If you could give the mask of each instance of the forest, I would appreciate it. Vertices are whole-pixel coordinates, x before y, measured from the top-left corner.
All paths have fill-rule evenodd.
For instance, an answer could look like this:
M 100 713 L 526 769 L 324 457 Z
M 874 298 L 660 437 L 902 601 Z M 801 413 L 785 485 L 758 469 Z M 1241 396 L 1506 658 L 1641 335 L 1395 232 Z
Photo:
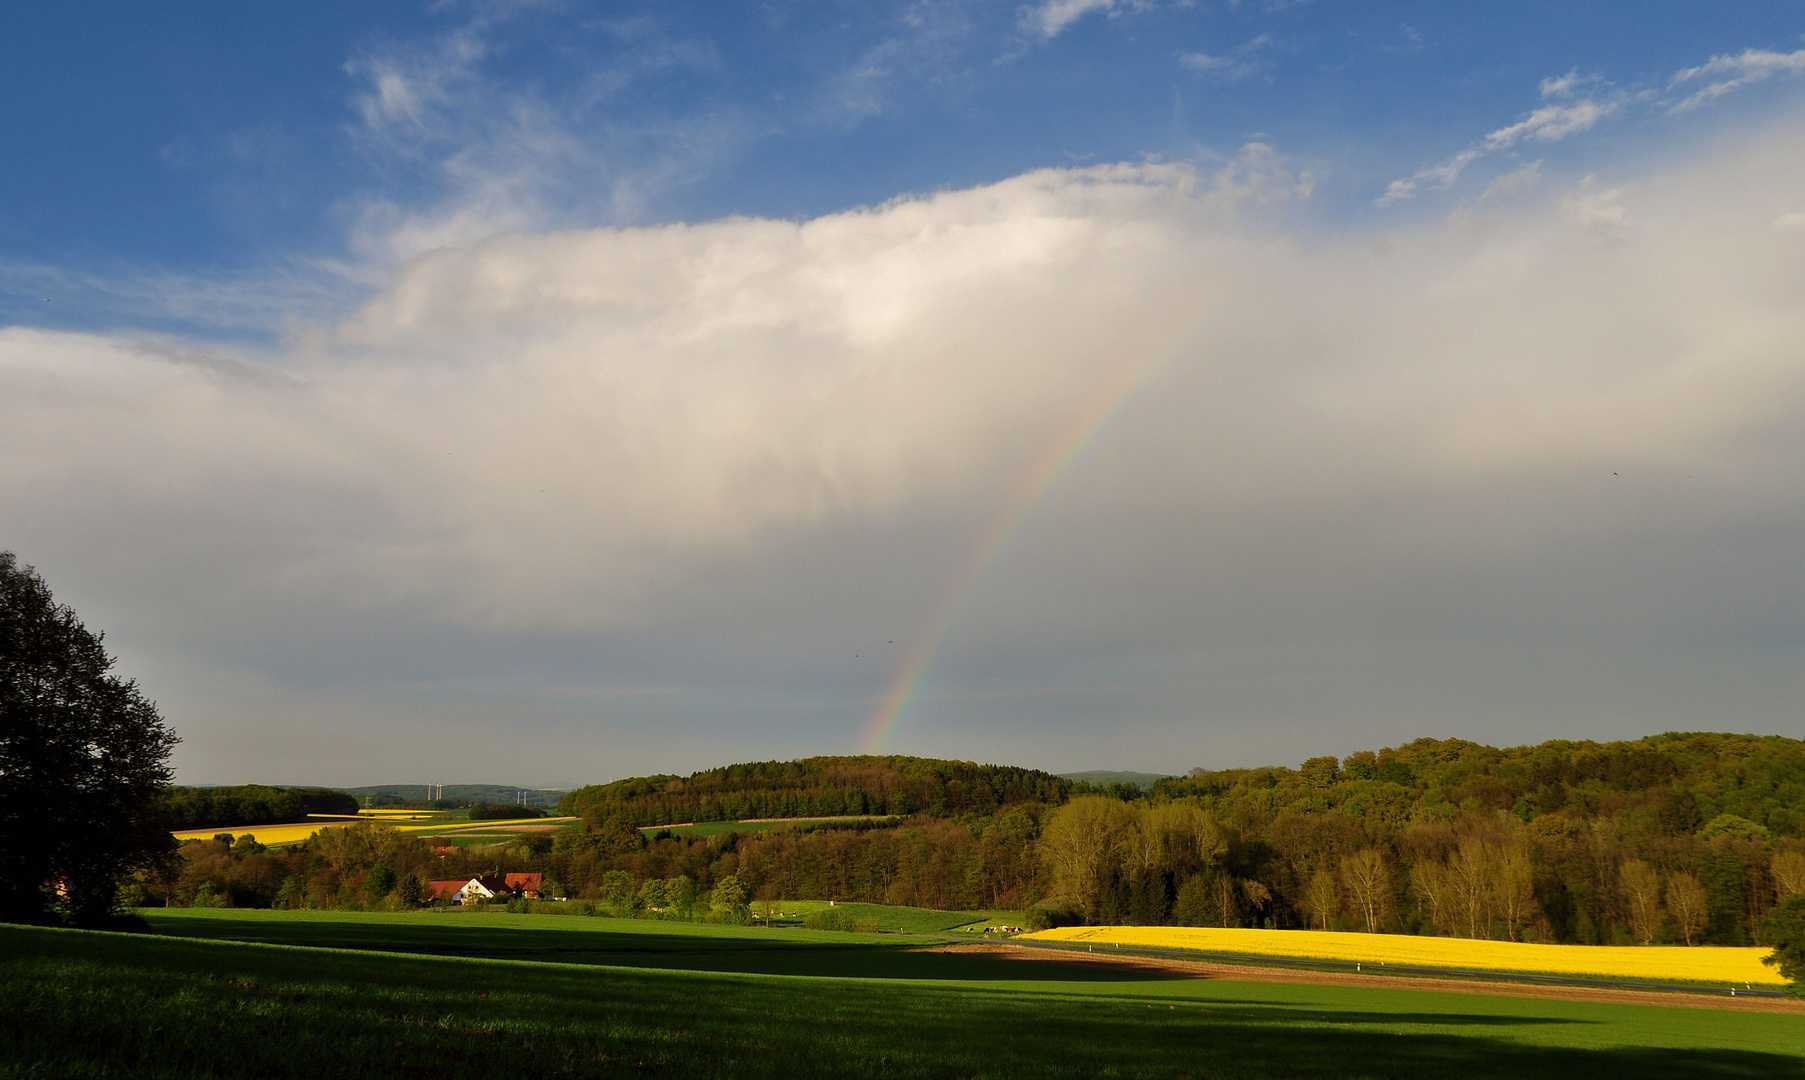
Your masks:
M 558 803 L 558 813 L 600 819 L 617 818 L 635 826 L 777 818 L 920 815 L 935 818 L 992 813 L 1003 807 L 1026 802 L 1062 804 L 1073 792 L 1075 782 L 1033 769 L 901 756 L 848 756 L 738 764 L 682 776 L 666 775 L 632 778 L 570 791 Z
M 163 802 L 163 813 L 172 831 L 218 827 L 272 824 L 304 821 L 309 814 L 355 815 L 360 808 L 355 796 L 334 789 L 274 787 L 254 785 L 199 787 L 172 786 L 166 789 Z
M 1311 759 L 1296 767 L 1202 771 L 1160 781 L 1148 792 L 1123 784 L 1101 792 L 1035 771 L 912 758 L 826 758 L 728 767 L 688 778 L 652 777 L 581 789 L 562 808 L 582 813 L 583 827 L 488 848 L 444 852 L 376 825 L 328 830 L 297 850 L 261 851 L 253 841 L 190 843 L 180 873 L 143 883 L 148 894 L 171 903 L 213 902 L 253 906 L 393 906 L 402 876 L 425 880 L 500 870 L 537 870 L 586 909 L 663 918 L 692 913 L 665 898 L 704 896 L 729 877 L 754 898 L 857 900 L 949 909 L 1021 909 L 1039 926 L 1065 922 L 1301 927 L 1584 943 L 1751 943 L 1775 902 L 1805 891 L 1805 742 L 1778 737 L 1670 733 L 1629 742 L 1552 742 L 1504 750 L 1459 740 L 1421 739 L 1396 748 Z M 769 818 L 777 806 L 820 817 L 835 801 L 876 813 L 907 806 L 900 821 L 829 821 L 692 838 L 646 817 L 707 820 L 700 809 Z

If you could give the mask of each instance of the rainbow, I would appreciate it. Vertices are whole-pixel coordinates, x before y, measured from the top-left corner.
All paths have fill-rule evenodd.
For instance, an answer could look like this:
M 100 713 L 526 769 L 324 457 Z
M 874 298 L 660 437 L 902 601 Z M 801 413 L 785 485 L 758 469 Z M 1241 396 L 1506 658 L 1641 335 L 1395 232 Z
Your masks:
M 861 753 L 882 753 L 909 709 L 976 584 L 1007 546 L 1028 514 L 1135 395 L 1164 364 L 1163 358 L 1127 366 L 1121 374 L 1105 383 L 1082 410 L 1051 439 L 1012 486 L 1000 506 L 978 533 L 978 540 L 962 562 L 917 642 L 897 669 L 867 727 Z

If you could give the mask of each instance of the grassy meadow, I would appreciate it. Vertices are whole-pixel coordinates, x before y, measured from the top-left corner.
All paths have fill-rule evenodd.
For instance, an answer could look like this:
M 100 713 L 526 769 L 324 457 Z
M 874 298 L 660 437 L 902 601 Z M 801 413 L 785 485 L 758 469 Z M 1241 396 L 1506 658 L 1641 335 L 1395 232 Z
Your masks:
M 1009 958 L 979 950 L 919 951 L 934 938 L 493 913 L 301 913 L 196 909 L 146 912 L 154 935 L 0 927 L 0 1077 L 437 1077 L 454 1071 L 559 1077 L 646 1075 L 745 1077 L 849 1076 L 946 1077 L 1634 1076 L 1805 1077 L 1805 1015 L 1379 988 L 1275 984 Z

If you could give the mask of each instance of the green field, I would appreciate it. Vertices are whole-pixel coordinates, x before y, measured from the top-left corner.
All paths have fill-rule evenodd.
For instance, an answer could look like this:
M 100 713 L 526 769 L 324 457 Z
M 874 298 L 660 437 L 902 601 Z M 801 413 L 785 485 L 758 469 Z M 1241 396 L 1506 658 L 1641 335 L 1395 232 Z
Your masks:
M 155 936 L 0 926 L 0 1077 L 437 1077 L 453 1071 L 535 1076 L 1240 1077 L 1805 1076 L 1805 1016 L 1429 992 L 1260 984 L 913 950 L 920 938 L 550 916 L 157 910 L 148 912 Z

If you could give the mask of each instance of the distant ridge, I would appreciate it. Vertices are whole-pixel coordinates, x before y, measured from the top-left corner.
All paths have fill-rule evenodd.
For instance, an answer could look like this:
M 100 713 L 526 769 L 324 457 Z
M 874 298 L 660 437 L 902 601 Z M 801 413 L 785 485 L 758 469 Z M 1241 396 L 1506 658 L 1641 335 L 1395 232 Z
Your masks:
M 1021 803 L 1061 804 L 1070 797 L 1073 782 L 1042 771 L 1020 767 L 896 755 L 818 756 L 799 760 L 740 763 L 681 776 L 667 774 L 631 778 L 572 790 L 559 801 L 559 812 L 600 820 L 616 816 L 635 826 L 772 818 L 924 815 L 932 817 L 984 814 Z
M 1176 774 L 1166 774 L 1113 770 L 1090 770 L 1056 774 L 1066 779 L 1095 786 L 1104 787 L 1119 783 L 1132 784 L 1149 790 L 1157 780 L 1168 778 Z
M 535 788 L 486 784 L 449 784 L 439 785 L 411 784 L 385 784 L 336 789 L 361 799 L 376 796 L 392 796 L 407 801 L 425 801 L 435 796 L 444 799 L 461 799 L 494 803 L 519 803 L 524 805 L 553 807 L 564 794 L 566 789 Z

